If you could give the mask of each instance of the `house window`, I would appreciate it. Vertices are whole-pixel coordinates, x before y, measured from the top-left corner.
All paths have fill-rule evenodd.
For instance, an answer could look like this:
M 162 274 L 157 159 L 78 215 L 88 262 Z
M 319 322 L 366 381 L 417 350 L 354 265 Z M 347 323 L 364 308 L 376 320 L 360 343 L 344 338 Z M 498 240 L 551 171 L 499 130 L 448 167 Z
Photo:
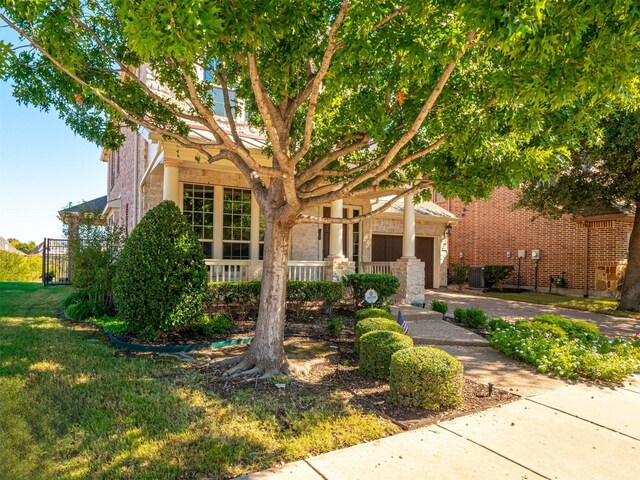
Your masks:
M 223 216 L 223 259 L 250 259 L 251 221 L 251 190 L 233 188 L 225 188 L 224 193 Z
M 190 184 L 184 184 L 183 189 L 183 213 L 192 227 L 199 239 L 203 250 L 204 257 L 208 259 L 213 258 L 213 244 L 214 236 L 213 232 L 214 218 L 214 188 L 210 186 Z
M 214 105 L 213 109 L 215 115 L 219 116 L 226 117 L 226 114 L 224 102 L 224 97 L 222 88 L 218 87 L 213 87 L 212 89 L 214 101 Z M 230 89 L 229 92 L 229 99 L 232 113 L 235 118 L 236 115 L 236 95 L 234 91 Z

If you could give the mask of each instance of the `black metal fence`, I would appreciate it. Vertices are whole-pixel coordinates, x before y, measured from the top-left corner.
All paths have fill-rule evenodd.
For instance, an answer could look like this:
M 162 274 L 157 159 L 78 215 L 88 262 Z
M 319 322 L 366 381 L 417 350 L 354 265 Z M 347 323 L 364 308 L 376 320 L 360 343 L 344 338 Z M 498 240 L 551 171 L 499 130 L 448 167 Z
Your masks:
M 69 258 L 68 239 L 51 239 L 45 238 L 42 257 L 43 261 L 42 266 L 42 280 L 44 286 L 53 285 L 66 285 L 71 284 L 71 268 Z

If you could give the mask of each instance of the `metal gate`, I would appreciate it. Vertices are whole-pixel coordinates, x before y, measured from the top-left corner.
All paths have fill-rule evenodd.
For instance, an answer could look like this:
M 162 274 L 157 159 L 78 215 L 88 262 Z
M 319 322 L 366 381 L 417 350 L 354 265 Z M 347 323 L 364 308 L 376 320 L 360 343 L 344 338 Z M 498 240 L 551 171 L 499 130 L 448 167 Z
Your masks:
M 66 285 L 71 284 L 71 271 L 69 258 L 68 239 L 51 239 L 45 238 L 42 259 L 43 259 L 42 268 L 42 280 L 44 286 L 51 285 Z

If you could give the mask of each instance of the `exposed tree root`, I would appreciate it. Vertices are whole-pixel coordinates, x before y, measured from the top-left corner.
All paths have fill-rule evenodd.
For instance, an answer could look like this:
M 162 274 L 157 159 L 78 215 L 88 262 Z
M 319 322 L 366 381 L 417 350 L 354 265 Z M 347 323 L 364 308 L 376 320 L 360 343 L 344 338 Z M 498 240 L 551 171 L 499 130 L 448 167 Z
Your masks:
M 222 373 L 223 377 L 231 378 L 246 377 L 252 376 L 262 380 L 267 380 L 279 374 L 289 375 L 290 371 L 290 365 L 287 361 L 280 368 L 272 367 L 268 367 L 266 368 L 258 366 L 257 361 L 251 358 L 247 358 L 246 356 L 236 357 L 215 363 L 216 367 L 225 365 L 234 365 Z

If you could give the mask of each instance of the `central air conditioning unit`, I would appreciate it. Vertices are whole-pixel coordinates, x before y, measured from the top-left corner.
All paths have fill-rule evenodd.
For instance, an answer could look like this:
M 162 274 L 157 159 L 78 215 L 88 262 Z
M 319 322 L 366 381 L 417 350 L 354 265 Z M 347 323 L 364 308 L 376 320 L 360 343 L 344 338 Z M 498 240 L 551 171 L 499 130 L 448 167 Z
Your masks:
M 468 284 L 470 288 L 485 288 L 484 270 L 484 266 L 471 266 L 469 273 L 469 280 Z

